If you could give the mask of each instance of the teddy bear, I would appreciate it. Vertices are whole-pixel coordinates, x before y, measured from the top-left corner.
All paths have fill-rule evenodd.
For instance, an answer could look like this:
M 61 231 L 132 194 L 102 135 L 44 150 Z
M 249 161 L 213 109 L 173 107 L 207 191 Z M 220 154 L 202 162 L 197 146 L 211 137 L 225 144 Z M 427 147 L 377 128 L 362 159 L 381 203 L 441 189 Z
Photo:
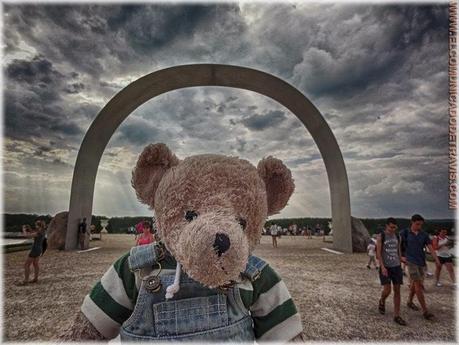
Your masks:
M 281 160 L 271 157 L 263 158 L 256 167 L 246 160 L 235 157 L 213 154 L 194 155 L 181 160 L 164 143 L 149 144 L 140 155 L 132 174 L 132 185 L 140 202 L 144 203 L 154 210 L 160 242 L 134 247 L 113 264 L 84 299 L 81 309 L 70 328 L 60 338 L 64 340 L 103 340 L 118 337 L 123 341 L 232 341 L 236 342 L 271 341 L 304 341 L 303 330 L 300 316 L 284 282 L 266 261 L 251 254 L 261 237 L 263 228 L 268 216 L 275 214 L 284 208 L 294 190 L 294 182 L 290 171 Z

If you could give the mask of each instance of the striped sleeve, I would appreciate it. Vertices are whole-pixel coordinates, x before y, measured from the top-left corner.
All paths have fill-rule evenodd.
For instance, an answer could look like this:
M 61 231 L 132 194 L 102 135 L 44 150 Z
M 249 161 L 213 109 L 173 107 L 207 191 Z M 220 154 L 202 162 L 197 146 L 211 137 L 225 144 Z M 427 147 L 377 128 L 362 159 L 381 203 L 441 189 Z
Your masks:
M 138 292 L 136 287 L 134 274 L 129 270 L 128 261 L 129 253 L 126 253 L 113 264 L 96 284 L 91 291 L 85 298 L 81 307 L 81 311 L 99 332 L 107 339 L 112 339 L 118 335 L 121 324 L 128 319 L 133 311 Z
M 252 304 L 250 307 L 251 314 L 254 321 L 254 330 L 256 338 L 262 341 L 287 341 L 298 335 L 303 329 L 300 316 L 285 284 L 277 273 L 268 265 L 263 268 L 259 279 L 253 282 Z

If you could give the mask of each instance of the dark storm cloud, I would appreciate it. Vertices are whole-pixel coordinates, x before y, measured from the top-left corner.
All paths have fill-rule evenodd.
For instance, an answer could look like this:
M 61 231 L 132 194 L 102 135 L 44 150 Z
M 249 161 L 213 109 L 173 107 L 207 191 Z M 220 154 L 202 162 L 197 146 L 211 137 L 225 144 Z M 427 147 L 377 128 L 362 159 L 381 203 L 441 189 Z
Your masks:
M 72 6 L 60 5 L 34 6 L 28 5 L 5 5 L 6 19 L 5 36 L 11 50 L 18 43 L 17 30 L 21 32 L 21 39 L 33 46 L 39 48 L 42 54 L 53 60 L 64 62 L 91 76 L 95 80 L 106 74 L 116 73 L 121 74 L 126 73 L 126 66 L 132 72 L 151 70 L 158 65 L 162 66 L 176 63 L 185 56 L 194 56 L 198 58 L 210 53 L 208 44 L 212 45 L 215 33 L 221 31 L 221 37 L 217 38 L 215 44 L 228 44 L 227 37 L 236 35 L 240 32 L 243 21 L 239 20 L 237 15 L 238 7 L 230 4 L 202 5 L 187 4 L 181 5 L 149 4 L 145 5 L 91 5 Z M 204 41 L 194 42 L 195 37 L 201 38 L 206 34 L 210 35 L 208 40 L 204 37 Z M 182 53 L 170 55 L 169 48 Z
M 195 140 L 213 140 L 222 141 L 229 138 L 227 120 L 218 110 L 224 106 L 224 101 L 226 92 L 213 88 L 211 98 L 207 90 L 191 88 L 176 91 L 160 96 L 152 102 L 150 107 L 145 105 L 137 112 L 143 119 L 151 121 L 155 123 L 165 122 L 176 131 L 177 136 L 184 139 L 191 138 Z
M 166 46 L 171 44 L 178 39 L 182 40 L 191 37 L 202 23 L 210 18 L 216 12 L 216 6 L 188 5 L 181 6 L 167 5 L 150 5 L 146 6 L 138 5 L 129 5 L 119 7 L 118 11 L 107 19 L 107 24 L 110 30 L 117 32 L 123 32 L 129 45 L 139 53 L 144 54 L 149 54 Z
M 52 149 L 51 147 L 47 146 L 39 145 L 34 152 L 34 155 L 38 156 L 42 156 L 43 154 L 51 151 Z M 9 145 L 5 147 L 8 149 L 13 148 L 11 145 Z
M 26 91 L 30 91 L 42 97 L 46 97 L 43 101 L 51 101 L 60 100 L 62 91 L 70 93 L 76 93 L 84 89 L 84 85 L 80 82 L 75 82 L 78 74 L 73 72 L 66 75 L 60 72 L 54 67 L 52 62 L 40 55 L 36 55 L 31 60 L 17 59 L 12 60 L 6 67 L 6 84 L 21 88 Z
M 61 79 L 62 75 L 58 72 L 52 67 L 52 63 L 40 56 L 36 56 L 30 61 L 16 59 L 6 67 L 6 74 L 8 78 L 15 80 L 19 82 L 25 82 L 29 84 L 36 83 L 42 83 L 49 84 Z
M 256 131 L 260 131 L 265 129 L 269 127 L 274 127 L 278 125 L 283 122 L 286 118 L 285 113 L 281 111 L 269 111 L 268 113 L 261 115 L 254 115 L 247 118 L 241 121 L 248 129 Z
M 7 137 L 26 140 L 35 137 L 51 139 L 58 141 L 72 142 L 72 136 L 74 140 L 83 134 L 83 130 L 66 114 L 67 112 L 56 106 L 52 102 L 45 104 L 34 96 L 30 97 L 14 94 L 10 92 L 5 92 L 5 120 L 4 124 Z
M 122 137 L 117 140 L 124 140 L 136 146 L 145 146 L 153 142 L 160 142 L 165 140 L 168 136 L 167 131 L 163 131 L 153 126 L 147 121 L 133 117 L 132 117 L 118 129 Z
M 14 23 L 14 28 L 6 24 L 5 35 L 7 41 L 16 34 L 13 29 L 21 31 L 21 39 L 34 46 L 39 47 L 40 53 L 55 61 L 63 60 L 74 66 L 78 66 L 78 69 L 94 73 L 102 69 L 100 62 L 94 57 L 101 52 L 101 46 L 96 44 L 93 38 L 91 27 L 85 18 L 91 12 L 91 8 L 86 6 L 74 6 L 76 7 L 57 5 L 45 6 L 17 5 L 5 6 L 5 12 L 8 16 L 5 24 Z
M 51 62 L 42 56 L 38 55 L 29 60 L 17 59 L 12 60 L 6 67 L 6 81 L 7 85 L 13 85 L 17 84 L 17 88 L 26 91 L 30 91 L 34 93 L 45 102 L 59 101 L 61 97 L 61 92 L 76 93 L 84 88 L 84 84 L 73 82 L 75 77 L 73 73 L 70 74 L 70 78 L 56 70 Z
M 443 42 L 443 50 L 447 50 L 447 38 L 448 14 L 447 7 L 439 5 L 417 7 L 401 5 L 390 5 L 392 6 L 356 7 L 355 13 L 340 25 L 340 30 L 330 31 L 330 35 L 319 43 L 312 45 L 303 51 L 303 60 L 295 66 L 295 75 L 294 80 L 311 95 L 318 96 L 348 97 L 376 83 L 385 83 L 402 70 L 406 60 L 418 50 L 421 45 L 427 44 L 431 41 Z M 406 77 L 405 73 L 398 76 Z M 353 47 L 348 47 L 350 41 Z
M 101 109 L 101 106 L 87 102 L 80 102 L 75 108 L 73 112 L 74 116 L 87 118 L 88 119 L 94 119 Z
M 68 85 L 68 86 L 65 90 L 67 93 L 74 94 L 78 93 L 83 90 L 84 90 L 85 87 L 84 84 L 80 83 L 75 83 Z
M 77 75 L 76 73 L 62 73 L 55 68 L 53 63 L 43 56 L 37 55 L 30 60 L 20 59 L 14 59 L 5 67 L 5 89 L 4 98 L 5 132 L 7 137 L 23 140 L 33 140 L 33 138 L 41 138 L 58 142 L 64 145 L 73 140 L 78 141 L 83 132 L 80 127 L 71 116 L 71 107 L 65 103 L 64 94 L 71 90 L 76 91 L 84 88 L 83 84 L 74 82 Z M 73 83 L 68 85 L 69 81 Z
M 73 123 L 59 122 L 61 123 L 56 123 L 49 125 L 49 129 L 54 132 L 59 132 L 65 135 L 71 136 L 76 135 L 82 134 L 83 132 L 80 127 Z

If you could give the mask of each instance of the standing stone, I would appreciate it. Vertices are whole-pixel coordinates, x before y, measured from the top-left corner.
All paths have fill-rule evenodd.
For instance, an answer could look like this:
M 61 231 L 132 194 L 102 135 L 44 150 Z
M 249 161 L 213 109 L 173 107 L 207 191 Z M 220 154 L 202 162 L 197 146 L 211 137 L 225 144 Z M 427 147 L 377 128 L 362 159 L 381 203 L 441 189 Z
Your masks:
M 56 214 L 49 224 L 47 232 L 48 244 L 48 249 L 57 249 L 61 250 L 65 249 L 65 242 L 67 230 L 68 211 L 64 211 Z
M 370 236 L 368 231 L 360 219 L 351 216 L 352 239 L 353 252 L 366 252 L 368 244 L 370 240 Z

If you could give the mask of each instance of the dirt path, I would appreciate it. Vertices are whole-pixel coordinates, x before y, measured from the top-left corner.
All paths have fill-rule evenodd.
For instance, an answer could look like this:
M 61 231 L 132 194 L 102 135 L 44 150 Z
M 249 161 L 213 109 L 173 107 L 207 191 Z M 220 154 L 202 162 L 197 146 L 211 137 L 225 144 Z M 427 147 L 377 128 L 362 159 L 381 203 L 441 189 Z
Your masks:
M 445 272 L 441 273 L 444 287 L 438 288 L 434 286 L 433 278 L 426 279 L 426 300 L 437 320 L 433 322 L 424 321 L 419 312 L 408 310 L 405 306 L 407 295 L 407 286 L 402 287 L 402 315 L 409 323 L 408 327 L 401 327 L 392 322 L 392 302 L 388 300 L 386 316 L 379 315 L 376 308 L 380 288 L 377 272 L 366 268 L 367 255 L 363 254 L 338 255 L 319 249 L 324 246 L 331 248 L 331 244 L 322 242 L 322 238 L 306 239 L 302 237 L 283 237 L 278 241 L 279 249 L 272 248 L 269 237 L 264 237 L 255 254 L 267 260 L 283 277 L 301 314 L 308 340 L 351 341 L 373 340 L 426 341 L 442 341 L 453 342 L 455 338 L 455 291 L 451 286 Z M 91 241 L 91 247 L 100 246 L 100 249 L 84 253 L 54 251 L 48 251 L 41 261 L 40 283 L 21 287 L 14 284 L 22 279 L 22 267 L 27 251 L 4 254 L 3 336 L 5 341 L 21 341 L 52 340 L 64 329 L 68 327 L 79 308 L 84 297 L 113 261 L 128 250 L 134 241 L 131 235 L 108 235 L 101 241 Z M 432 272 L 435 267 L 429 262 L 429 268 Z

